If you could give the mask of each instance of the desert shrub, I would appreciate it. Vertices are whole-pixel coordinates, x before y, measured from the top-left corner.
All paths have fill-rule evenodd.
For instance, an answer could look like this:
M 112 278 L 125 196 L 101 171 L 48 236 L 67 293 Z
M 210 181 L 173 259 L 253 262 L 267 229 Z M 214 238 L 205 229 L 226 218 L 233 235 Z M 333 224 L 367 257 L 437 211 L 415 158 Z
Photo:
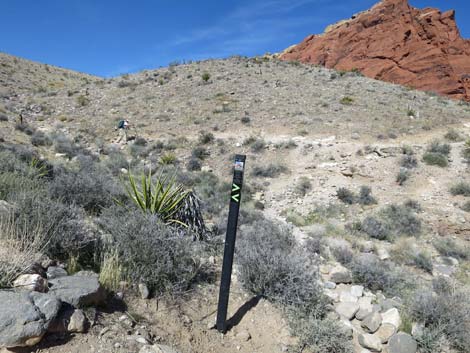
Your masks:
M 463 211 L 464 210 L 466 212 L 470 212 L 470 201 L 465 202 L 461 207 Z
M 1 113 L 0 114 L 0 121 L 3 121 L 4 122 L 9 120 L 7 116 L 5 114 Z
M 375 257 L 367 256 L 359 256 L 354 259 L 350 265 L 354 282 L 361 284 L 373 291 L 382 290 L 386 295 L 395 296 L 401 296 L 404 292 L 412 290 L 416 285 L 414 279 L 405 272 L 406 271 L 390 262 L 384 262 Z
M 344 265 L 349 265 L 352 261 L 354 256 L 353 253 L 349 247 L 345 245 L 338 245 L 340 246 L 335 246 L 331 247 L 331 250 L 333 255 L 337 261 Z
M 307 239 L 305 243 L 305 247 L 306 251 L 310 254 L 316 254 L 324 256 L 326 254 L 327 244 L 325 239 L 321 235 L 317 235 L 309 234 L 309 238 Z
M 137 136 L 134 141 L 134 145 L 141 146 L 143 147 L 147 145 L 148 143 L 146 139 L 140 136 Z
M 467 164 L 470 164 L 470 140 L 468 140 L 466 141 L 461 153 L 462 155 L 462 156 Z
M 448 130 L 444 136 L 445 139 L 449 141 L 456 142 L 461 141 L 462 139 L 462 137 L 458 131 L 453 128 L 452 128 Z
M 381 240 L 392 240 L 397 236 L 403 235 L 412 236 L 416 236 L 420 234 L 421 230 L 421 221 L 416 215 L 413 209 L 404 205 L 398 205 L 392 204 L 379 211 L 377 215 L 367 217 L 362 221 L 361 230 L 373 238 Z
M 420 248 L 415 244 L 413 240 L 409 239 L 400 239 L 395 245 L 391 252 L 394 260 L 399 263 L 414 266 L 423 270 L 427 272 L 432 273 L 433 267 L 432 259 L 430 254 L 426 251 Z
M 64 135 L 57 135 L 56 137 L 55 135 L 54 146 L 55 150 L 57 153 L 61 153 L 65 154 L 68 158 L 72 158 L 79 154 L 82 150 L 82 149 L 67 137 Z
M 249 116 L 244 116 L 240 119 L 243 124 L 249 124 L 251 120 Z
M 178 160 L 177 159 L 176 155 L 173 153 L 166 153 L 162 155 L 159 160 L 159 164 L 164 166 L 165 165 L 171 165 L 176 164 Z
M 400 186 L 403 185 L 410 176 L 410 172 L 408 169 L 404 168 L 400 168 L 400 170 L 396 177 L 396 181 Z
M 447 237 L 448 238 L 437 239 L 433 244 L 437 251 L 443 256 L 447 256 L 465 260 L 470 257 L 470 250 L 468 247 L 461 245 L 451 238 Z
M 451 146 L 449 144 L 445 143 L 441 143 L 438 141 L 433 141 L 428 145 L 427 150 L 428 152 L 441 154 L 447 156 L 448 156 L 451 150 Z
M 298 246 L 290 231 L 282 226 L 265 219 L 259 219 L 243 229 L 240 239 L 237 244 L 237 259 L 240 281 L 245 289 L 256 295 L 264 296 L 269 300 L 287 306 L 299 308 L 302 312 L 315 313 L 320 317 L 326 313 L 326 301 L 321 288 L 317 282 L 318 276 L 317 270 L 305 251 Z
M 456 195 L 470 196 L 470 183 L 462 181 L 457 183 L 450 188 L 450 193 L 455 196 Z
M 355 202 L 356 198 L 355 194 L 350 190 L 344 187 L 342 187 L 337 190 L 337 195 L 338 199 L 347 204 L 352 204 Z
M 352 104 L 354 101 L 353 97 L 345 96 L 341 98 L 340 103 L 344 105 L 352 105 Z
M 271 163 L 267 165 L 260 165 L 254 166 L 251 172 L 251 175 L 257 177 L 273 178 L 278 176 L 283 173 L 285 173 L 289 170 L 284 165 Z
M 198 159 L 194 158 L 191 158 L 187 163 L 186 167 L 188 171 L 200 171 L 201 169 L 201 164 Z
M 13 217 L 7 216 L 5 217 L 0 217 L 0 240 L 1 244 L 0 255 L 0 288 L 10 287 L 16 278 L 35 261 L 39 261 L 48 240 L 41 227 L 38 225 L 34 228 L 29 228 L 19 227 Z
M 421 332 L 420 332 L 414 337 L 417 341 L 420 353 L 427 353 L 444 352 L 446 347 L 448 347 L 448 343 L 445 337 L 444 333 L 443 328 L 439 327 L 424 327 Z
M 418 291 L 411 302 L 409 311 L 413 319 L 424 323 L 427 328 L 434 331 L 432 334 L 438 336 L 431 340 L 428 337 L 425 342 L 431 341 L 431 343 L 438 341 L 439 333 L 443 334 L 453 348 L 461 352 L 466 352 L 470 351 L 470 337 L 467 332 L 470 332 L 470 294 L 467 289 L 458 289 L 450 292 L 433 293 L 427 290 Z M 417 342 L 423 343 L 422 339 Z
M 303 196 L 304 196 L 311 190 L 312 186 L 311 182 L 310 182 L 309 178 L 305 177 L 301 177 L 295 187 L 295 192 L 300 195 Z
M 426 152 L 423 156 L 423 160 L 426 164 L 431 165 L 435 165 L 440 167 L 444 167 L 448 166 L 448 157 L 440 153 Z
M 197 158 L 198 159 L 203 160 L 209 156 L 209 153 L 206 148 L 201 146 L 197 146 L 192 150 L 191 154 L 193 158 Z
M 99 220 L 100 225 L 105 233 L 111 237 L 106 243 L 105 248 L 115 252 L 120 260 L 122 268 L 122 275 L 134 283 L 146 283 L 155 294 L 176 294 L 187 290 L 199 277 L 202 273 L 202 269 L 192 249 L 193 243 L 189 237 L 181 237 L 177 231 L 163 223 L 158 215 L 140 212 L 139 210 L 128 210 L 117 207 L 113 207 L 104 211 Z
M 367 205 L 376 204 L 377 202 L 375 198 L 371 195 L 371 188 L 367 186 L 361 186 L 357 200 L 358 203 L 362 205 Z
M 70 205 L 76 205 L 82 207 L 88 212 L 94 214 L 99 214 L 102 209 L 110 206 L 116 200 L 124 200 L 124 192 L 118 183 L 115 182 L 113 177 L 104 169 L 89 162 L 83 162 L 79 168 L 70 170 L 63 170 L 50 182 L 48 187 L 49 193 L 52 197 Z
M 89 105 L 90 101 L 91 100 L 87 97 L 83 95 L 81 95 L 76 98 L 76 102 L 79 107 L 84 107 L 88 105 Z
M 26 124 L 22 124 L 18 123 L 15 125 L 15 129 L 24 133 L 31 136 L 34 132 L 36 130 L 30 126 Z
M 352 353 L 353 349 L 349 334 L 344 326 L 339 321 L 329 318 L 321 319 L 314 315 L 306 315 L 297 311 L 291 311 L 288 315 L 288 321 L 292 334 L 298 337 L 299 341 L 294 349 L 297 352 L 302 352 L 308 347 L 310 352 L 319 353 L 327 352 L 342 353 Z
M 251 150 L 256 153 L 264 150 L 266 146 L 266 142 L 261 138 L 256 138 L 251 144 Z
M 119 151 L 116 151 L 109 154 L 107 159 L 104 163 L 104 166 L 108 168 L 113 175 L 117 175 L 120 173 L 122 169 L 129 169 L 130 165 L 128 161 L 123 153 Z
M 212 143 L 215 139 L 214 135 L 210 132 L 201 132 L 199 136 L 198 140 L 200 144 L 208 144 Z
M 48 146 L 52 144 L 52 142 L 50 138 L 45 134 L 43 132 L 37 131 L 31 136 L 31 144 L 35 146 Z
M 41 189 L 41 183 L 39 179 L 29 177 L 16 173 L 7 172 L 0 174 L 0 200 L 7 200 L 11 199 L 12 195 L 22 191 L 25 192 L 30 192 L 37 189 Z
M 208 72 L 204 72 L 201 76 L 201 77 L 204 82 L 208 82 L 210 80 L 211 76 Z
M 376 199 L 371 195 L 371 188 L 367 186 L 361 186 L 358 196 L 355 193 L 344 187 L 339 188 L 337 191 L 337 197 L 343 202 L 347 204 L 352 204 L 357 203 L 363 205 L 369 205 L 377 203 Z
M 418 163 L 418 162 L 417 158 L 413 155 L 406 154 L 400 158 L 400 166 L 407 169 L 412 169 L 417 167 Z
M 44 249 L 44 253 L 51 258 L 65 261 L 71 256 L 76 256 L 84 267 L 95 266 L 96 257 L 99 253 L 99 246 L 100 244 L 96 235 L 90 228 L 85 221 L 85 216 L 82 210 L 74 206 L 67 205 L 59 201 L 50 199 L 45 193 L 37 192 L 31 193 L 22 193 L 15 195 L 14 202 L 16 206 L 14 215 L 15 219 L 22 232 L 27 232 L 28 229 L 37 229 L 38 227 L 42 229 L 48 242 Z

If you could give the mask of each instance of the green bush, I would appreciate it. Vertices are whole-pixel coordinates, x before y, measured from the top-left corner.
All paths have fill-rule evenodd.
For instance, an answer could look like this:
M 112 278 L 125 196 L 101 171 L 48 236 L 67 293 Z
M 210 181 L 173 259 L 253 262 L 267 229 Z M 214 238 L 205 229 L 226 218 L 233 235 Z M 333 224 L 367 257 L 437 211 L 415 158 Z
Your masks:
M 52 142 L 50 138 L 42 132 L 38 131 L 35 131 L 31 137 L 31 144 L 34 146 L 48 146 L 52 145 Z
M 298 246 L 296 240 L 288 229 L 265 219 L 261 219 L 254 222 L 244 229 L 237 244 L 237 260 L 239 271 L 239 279 L 245 289 L 256 295 L 264 296 L 269 300 L 287 306 L 299 308 L 304 312 L 315 312 L 321 316 L 326 313 L 326 300 L 323 294 L 321 286 L 317 283 L 318 273 L 314 263 L 304 250 Z
M 418 162 L 417 158 L 413 155 L 406 154 L 400 158 L 400 166 L 407 169 L 412 169 L 417 167 L 418 163 Z
M 198 140 L 200 144 L 207 144 L 212 143 L 215 139 L 214 135 L 210 132 L 201 132 Z
M 363 185 L 360 188 L 359 194 L 357 196 L 355 193 L 344 187 L 339 188 L 337 191 L 337 197 L 343 202 L 347 204 L 352 204 L 357 203 L 363 205 L 369 205 L 377 203 L 376 199 L 371 195 L 371 188 Z
M 192 151 L 192 157 L 195 158 L 202 160 L 206 159 L 209 155 L 209 153 L 205 147 L 199 146 L 197 147 L 195 147 Z
M 421 232 L 421 221 L 416 215 L 413 209 L 404 205 L 398 205 L 392 204 L 379 211 L 377 215 L 367 217 L 362 221 L 361 230 L 373 238 L 381 240 L 393 240 L 395 237 L 403 235 L 410 236 L 418 236 Z
M 445 139 L 453 142 L 457 142 L 462 140 L 462 137 L 458 131 L 453 128 L 450 128 L 444 136 Z
M 408 180 L 410 173 L 408 169 L 404 168 L 400 168 L 400 170 L 396 177 L 396 181 L 400 186 L 404 184 L 406 180 Z
M 413 319 L 424 323 L 426 328 L 425 337 L 418 338 L 418 343 L 426 348 L 438 346 L 438 343 L 443 335 L 449 341 L 452 347 L 460 352 L 470 352 L 470 337 L 467 332 L 470 332 L 470 294 L 467 289 L 458 289 L 454 291 L 434 293 L 428 290 L 423 290 L 416 293 L 411 303 L 409 310 Z
M 340 187 L 337 191 L 337 195 L 338 199 L 347 204 L 351 204 L 355 203 L 356 197 L 354 193 L 348 189 L 344 187 Z
M 451 194 L 455 196 L 456 195 L 470 196 L 470 183 L 462 181 L 461 181 L 451 187 L 450 190 Z
M 258 166 L 254 166 L 251 172 L 251 175 L 257 177 L 273 178 L 278 176 L 283 173 L 285 173 L 289 170 L 284 165 L 271 163 L 267 165 Z
M 447 237 L 448 238 L 437 239 L 433 244 L 436 249 L 442 256 L 446 256 L 453 257 L 459 259 L 465 260 L 470 258 L 470 248 L 463 245 L 461 245 L 451 238 Z
M 301 177 L 295 187 L 295 192 L 300 195 L 303 196 L 304 196 L 312 189 L 312 185 L 309 178 L 305 177 Z
M 401 296 L 408 291 L 411 291 L 416 285 L 415 280 L 402 268 L 397 266 L 390 262 L 384 262 L 375 257 L 362 255 L 355 258 L 350 265 L 354 282 L 360 284 L 373 291 L 382 290 L 386 295 L 393 296 Z
M 441 167 L 447 167 L 448 165 L 448 157 L 440 153 L 426 152 L 423 156 L 423 160 L 426 164 L 431 165 L 433 165 Z
M 208 82 L 210 80 L 211 76 L 208 72 L 204 72 L 201 77 L 204 82 Z
M 106 243 L 105 248 L 110 252 L 115 252 L 120 260 L 124 277 L 135 283 L 143 282 L 148 285 L 152 292 L 158 295 L 163 294 L 179 294 L 189 289 L 191 285 L 203 277 L 204 271 L 197 259 L 193 241 L 188 237 L 183 237 L 174 229 L 164 224 L 156 214 L 143 213 L 137 210 L 127 210 L 123 208 L 113 207 L 104 211 L 99 220 L 100 225 L 105 233 L 110 235 L 110 239 Z

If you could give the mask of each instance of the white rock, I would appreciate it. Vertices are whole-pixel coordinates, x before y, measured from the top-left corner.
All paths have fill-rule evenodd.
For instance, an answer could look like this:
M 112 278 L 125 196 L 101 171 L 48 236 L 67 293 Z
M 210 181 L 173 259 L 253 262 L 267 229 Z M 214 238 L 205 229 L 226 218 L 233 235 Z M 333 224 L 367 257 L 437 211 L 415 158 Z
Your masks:
M 335 310 L 339 315 L 346 318 L 346 319 L 351 320 L 355 315 L 359 309 L 359 304 L 350 302 L 343 302 L 338 304 Z
M 392 336 L 397 332 L 397 328 L 389 323 L 386 323 L 381 325 L 379 329 L 375 332 L 375 335 L 380 339 L 383 344 L 387 343 Z
M 146 284 L 142 283 L 141 282 L 138 286 L 139 292 L 141 296 L 142 299 L 148 299 L 150 295 L 149 289 L 148 288 Z
M 398 329 L 400 327 L 401 321 L 400 315 L 398 309 L 394 308 L 393 308 L 381 314 L 382 316 L 382 323 L 384 324 L 388 323 L 392 325 L 396 328 Z
M 340 302 L 349 302 L 356 303 L 358 302 L 358 298 L 349 292 L 344 291 L 340 293 L 339 298 Z
M 363 292 L 364 288 L 363 286 L 358 286 L 356 285 L 351 287 L 351 294 L 359 298 L 363 296 Z
M 323 283 L 323 286 L 328 289 L 334 289 L 336 288 L 336 284 L 333 282 L 327 281 Z
M 377 254 L 379 258 L 379 259 L 383 261 L 388 259 L 390 258 L 390 254 L 389 253 L 386 249 L 382 248 L 380 248 L 377 250 Z
M 43 293 L 47 291 L 48 287 L 47 280 L 43 278 L 37 274 L 23 274 L 18 277 L 13 283 L 13 287 L 21 289 L 31 291 L 41 292 Z
M 82 333 L 86 331 L 87 319 L 85 315 L 82 310 L 76 308 L 70 318 L 70 321 L 67 327 L 67 331 L 73 333 L 77 332 L 78 333 Z
M 335 283 L 351 283 L 352 279 L 351 273 L 348 269 L 341 265 L 336 265 L 330 272 L 330 280 Z

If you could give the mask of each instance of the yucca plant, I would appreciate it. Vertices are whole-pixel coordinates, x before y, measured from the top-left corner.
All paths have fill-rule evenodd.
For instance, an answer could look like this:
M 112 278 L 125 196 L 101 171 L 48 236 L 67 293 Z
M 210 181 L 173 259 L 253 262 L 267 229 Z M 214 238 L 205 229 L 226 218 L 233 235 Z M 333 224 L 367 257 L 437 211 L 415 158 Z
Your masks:
M 129 183 L 125 185 L 128 194 L 134 203 L 143 211 L 159 215 L 164 222 L 168 224 L 175 223 L 187 227 L 188 225 L 175 217 L 182 205 L 183 200 L 188 196 L 189 190 L 185 190 L 183 186 L 175 181 L 175 177 L 163 176 L 161 173 L 153 182 L 151 170 L 147 175 L 142 173 L 140 186 L 139 187 L 135 177 L 129 171 L 128 176 Z

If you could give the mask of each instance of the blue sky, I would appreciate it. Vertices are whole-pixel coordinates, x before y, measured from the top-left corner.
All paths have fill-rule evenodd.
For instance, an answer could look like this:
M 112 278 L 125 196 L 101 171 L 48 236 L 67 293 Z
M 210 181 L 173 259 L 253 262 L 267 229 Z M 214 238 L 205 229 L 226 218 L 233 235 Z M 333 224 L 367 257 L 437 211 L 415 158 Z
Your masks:
M 0 15 L 0 51 L 49 64 L 107 77 L 166 65 L 173 61 L 226 57 L 235 54 L 251 56 L 268 52 L 277 52 L 300 41 L 309 34 L 321 33 L 326 26 L 372 6 L 377 0 L 178 0 L 2 0 Z M 470 38 L 470 0 L 409 0 L 412 5 L 418 7 L 432 6 L 445 10 L 453 8 L 457 10 L 457 22 L 464 37 Z

